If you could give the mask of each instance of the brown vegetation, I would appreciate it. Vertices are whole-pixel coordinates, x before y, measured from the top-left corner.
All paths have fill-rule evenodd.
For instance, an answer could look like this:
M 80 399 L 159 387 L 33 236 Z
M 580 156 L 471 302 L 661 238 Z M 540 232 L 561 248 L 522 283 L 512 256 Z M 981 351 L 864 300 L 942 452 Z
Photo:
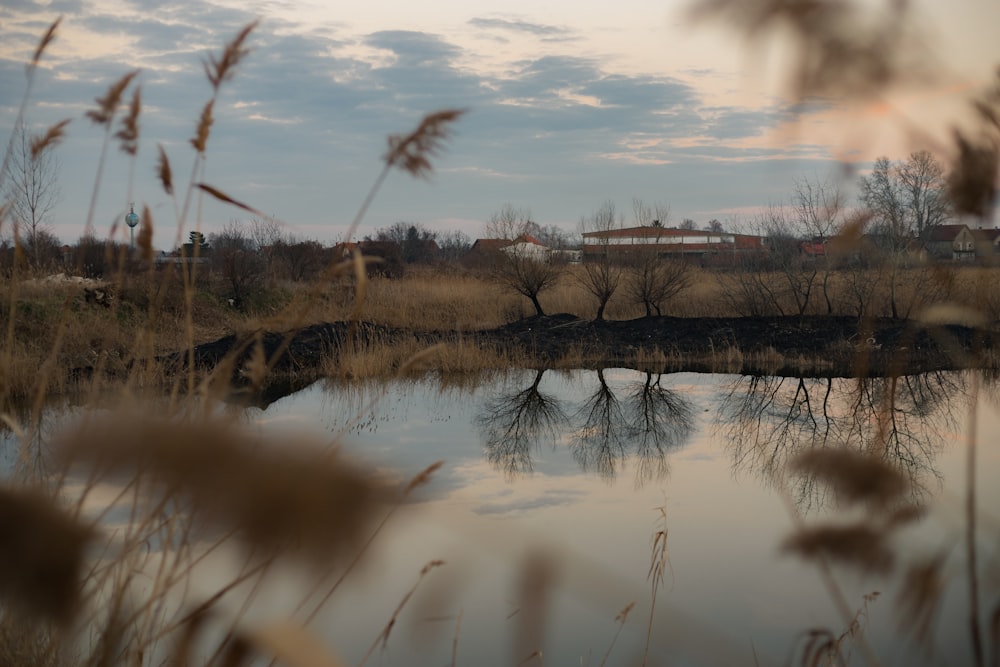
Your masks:
M 151 263 L 152 217 L 144 211 L 139 245 L 145 261 L 135 263 L 113 244 L 81 254 L 77 274 L 101 262 L 99 286 L 44 284 L 40 248 L 16 243 L 0 285 L 0 417 L 21 443 L 22 475 L 0 494 L 0 523 L 7 541 L 0 581 L 3 608 L 0 659 L 21 664 L 142 664 L 156 649 L 177 664 L 189 664 L 210 615 L 221 615 L 221 636 L 207 662 L 240 665 L 313 644 L 304 626 L 342 582 L 326 579 L 303 623 L 279 632 L 245 628 L 242 612 L 222 614 L 220 601 L 239 585 L 256 586 L 278 557 L 306 555 L 311 564 L 327 567 L 336 555 L 350 572 L 395 507 L 434 473 L 433 465 L 402 488 L 313 443 L 286 443 L 280 452 L 239 427 L 221 406 L 238 382 L 258 391 L 284 372 L 308 367 L 333 377 L 369 377 L 423 368 L 451 371 L 544 363 L 576 366 L 610 360 L 669 368 L 695 358 L 708 368 L 776 373 L 840 355 L 885 371 L 902 360 L 996 367 L 982 325 L 1000 319 L 996 269 L 912 267 L 902 262 L 817 267 L 795 260 L 719 273 L 686 265 L 669 275 L 605 260 L 565 268 L 536 288 L 502 291 L 493 275 L 447 267 L 410 271 L 404 279 L 370 278 L 360 254 L 325 258 L 307 275 L 277 273 L 282 247 L 262 258 L 262 243 L 218 236 L 215 266 L 199 264 L 204 239 L 194 230 L 177 266 Z M 918 515 L 903 497 L 907 483 L 873 459 L 846 451 L 804 454 L 791 470 L 815 475 L 849 503 L 866 503 L 869 511 L 860 522 L 797 526 L 783 548 L 817 563 L 851 634 L 857 622 L 830 579 L 827 559 L 835 558 L 864 570 L 888 570 L 900 563 L 888 538 Z M 762 30 L 777 18 L 789 19 L 808 55 L 798 74 L 798 94 L 868 93 L 899 72 L 880 44 L 895 35 L 892 21 L 862 37 L 847 29 L 855 17 L 832 4 L 717 1 L 704 7 Z M 257 213 L 196 177 L 210 140 L 215 98 L 246 56 L 251 23 L 204 66 L 212 90 L 190 143 L 198 155 L 175 224 L 184 230 L 196 191 Z M 355 217 L 355 227 L 392 167 L 423 177 L 461 111 L 447 110 L 428 115 L 411 133 L 390 137 L 383 170 Z M 55 393 L 71 389 L 96 397 L 112 391 L 122 407 L 106 419 L 89 418 L 62 438 L 49 439 L 41 427 L 42 403 Z M 974 144 L 964 138 L 950 185 L 959 209 L 982 213 L 984 169 L 995 176 L 996 138 L 988 132 Z M 170 591 L 184 589 L 200 559 L 240 536 L 246 563 L 210 598 L 167 604 Z M 970 602 L 969 632 L 976 663 L 984 665 L 985 645 L 979 600 L 974 438 L 969 441 L 969 479 L 963 528 Z M 524 571 L 518 654 L 539 658 L 551 566 L 531 560 Z M 117 134 L 115 124 L 134 71 L 112 84 L 87 116 L 105 130 L 104 152 L 115 138 L 134 159 L 142 100 L 137 88 Z M 922 628 L 940 597 L 940 559 L 910 566 L 900 612 Z M 666 525 L 653 538 L 650 573 L 653 605 L 669 565 Z M 840 640 L 829 632 L 807 652 L 811 663 L 834 658 Z M 116 536 L 103 532 L 101 522 L 116 504 L 126 508 L 127 521 Z M 165 192 L 174 195 L 173 169 L 162 146 L 157 169 Z M 55 34 L 57 21 L 43 37 L 28 69 L 29 87 L 39 59 Z M 11 613 L 30 613 L 33 628 L 13 638 Z M 91 503 L 103 482 L 113 490 L 114 500 L 94 513 Z M 88 242 L 102 174 L 99 166 L 84 235 Z M 594 225 L 606 227 L 615 220 L 613 207 L 594 215 Z M 131 402 L 145 386 L 157 389 L 155 403 Z M 536 309 L 565 315 L 524 319 L 528 306 L 525 295 Z M 36 144 L 39 153 L 59 139 L 58 125 Z M 585 428 L 586 437 L 614 437 L 614 433 Z M 45 455 L 54 455 L 47 469 L 30 466 Z M 966 313 L 980 328 L 954 325 Z M 434 560 L 421 570 L 418 582 L 442 562 Z M 300 347 L 301 335 L 312 336 L 318 346 Z M 378 640 L 387 641 L 399 607 Z M 20 260 L 30 249 L 35 266 Z M 643 317 L 664 310 L 671 318 Z M 136 586 L 140 571 L 152 580 Z M 990 638 L 997 656 L 995 621 Z

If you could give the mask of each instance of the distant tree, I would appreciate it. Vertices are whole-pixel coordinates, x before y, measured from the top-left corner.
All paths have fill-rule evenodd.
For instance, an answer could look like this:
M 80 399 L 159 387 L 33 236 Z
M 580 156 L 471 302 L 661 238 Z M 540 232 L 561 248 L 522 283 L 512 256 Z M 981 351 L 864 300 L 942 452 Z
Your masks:
M 492 214 L 485 227 L 485 234 L 486 238 L 513 240 L 525 234 L 536 235 L 539 226 L 531 220 L 531 213 L 529 209 L 516 207 L 508 202 L 503 205 L 500 210 Z
M 860 177 L 860 201 L 871 214 L 874 231 L 878 234 L 896 250 L 913 238 L 925 239 L 931 228 L 947 221 L 951 214 L 944 167 L 928 151 L 919 151 L 911 154 L 905 162 L 892 163 L 886 156 L 876 159 L 871 175 Z
M 290 235 L 284 238 L 280 238 L 269 246 L 270 250 L 268 254 L 273 262 L 276 273 L 294 282 L 301 282 L 310 280 L 318 276 L 328 261 L 326 249 L 318 241 L 300 239 L 294 236 Z
M 665 226 L 669 220 L 670 214 L 670 205 L 658 202 L 648 206 L 641 198 L 634 197 L 632 202 L 633 216 L 634 221 L 637 226 Z
M 213 268 L 220 273 L 229 288 L 234 305 L 238 308 L 245 309 L 247 299 L 263 284 L 265 264 L 245 226 L 230 221 L 220 232 L 210 235 L 212 249 L 211 255 Z
M 796 314 L 803 315 L 808 307 L 819 272 L 816 263 L 805 259 L 801 250 L 803 239 L 796 231 L 796 227 L 784 206 L 772 204 L 764 212 L 759 215 L 756 224 L 766 238 L 769 254 L 769 264 L 779 275 L 779 284 L 773 289 L 774 305 L 780 314 L 784 314 L 784 303 L 790 300 L 794 305 Z
M 824 244 L 844 227 L 847 213 L 844 194 L 838 184 L 816 178 L 801 177 L 795 180 L 792 204 L 797 221 L 807 239 Z M 828 314 L 833 313 L 833 300 L 830 289 L 830 281 L 833 274 L 833 268 L 828 252 L 828 247 L 824 247 L 823 254 L 813 259 L 819 265 L 822 275 L 821 282 L 822 292 Z
M 715 233 L 723 233 L 724 229 L 723 224 L 717 219 L 712 219 L 706 224 L 705 229 L 708 231 Z
M 264 218 L 254 217 L 246 224 L 247 233 L 253 244 L 257 250 L 263 250 L 273 245 L 282 240 L 283 236 L 282 224 L 273 218 Z
M 798 222 L 807 237 L 825 239 L 835 235 L 843 225 L 848 212 L 844 195 L 838 184 L 816 178 L 801 177 L 794 180 L 792 204 Z
M 564 250 L 580 246 L 580 239 L 571 232 L 553 224 L 540 227 L 534 235 L 542 244 L 549 248 L 556 250 Z
M 641 199 L 637 197 L 633 197 L 632 203 L 633 215 L 633 220 L 637 226 L 651 226 L 655 218 L 652 208 Z
M 376 230 L 375 236 L 366 236 L 364 240 L 397 245 L 403 261 L 407 264 L 429 262 L 435 258 L 437 249 L 436 234 L 419 223 L 397 222 L 390 226 Z
M 622 280 L 623 268 L 612 257 L 608 242 L 605 240 L 598 244 L 598 252 L 588 253 L 577 278 L 578 284 L 598 301 L 598 306 L 595 319 L 599 321 L 603 320 L 607 304 L 618 288 Z M 608 200 L 590 216 L 581 218 L 580 225 L 581 232 L 608 231 L 621 226 L 623 220 L 617 214 L 614 202 Z
M 2 188 L 0 204 L 7 204 L 7 214 L 13 222 L 15 243 L 21 243 L 31 263 L 37 266 L 43 262 L 42 254 L 50 244 L 52 235 L 49 228 L 51 214 L 61 196 L 58 180 L 59 162 L 54 150 L 56 143 L 43 144 L 41 148 L 32 146 L 32 140 L 25 125 L 20 122 L 15 128 L 10 144 L 6 171 L 0 177 Z M 44 232 L 47 237 L 39 237 Z
M 691 265 L 683 261 L 669 260 L 659 257 L 654 249 L 638 253 L 628 270 L 624 291 L 630 300 L 643 306 L 647 317 L 651 317 L 655 309 L 656 316 L 661 316 L 664 305 L 682 291 L 692 284 L 694 276 Z
M 453 230 L 436 235 L 440 253 L 440 258 L 445 261 L 452 262 L 457 261 L 463 257 L 471 248 L 472 242 L 469 236 L 461 231 Z
M 100 278 L 105 276 L 109 271 L 108 255 L 105 242 L 99 240 L 93 232 L 89 232 L 79 238 L 76 245 L 73 249 L 74 263 L 84 277 L 93 278 Z
M 689 230 L 694 230 L 698 228 L 694 220 L 689 218 L 684 218 L 679 227 L 680 229 Z
M 39 228 L 22 243 L 25 254 L 36 269 L 49 270 L 61 264 L 62 258 L 61 250 L 62 246 L 60 239 L 46 228 Z

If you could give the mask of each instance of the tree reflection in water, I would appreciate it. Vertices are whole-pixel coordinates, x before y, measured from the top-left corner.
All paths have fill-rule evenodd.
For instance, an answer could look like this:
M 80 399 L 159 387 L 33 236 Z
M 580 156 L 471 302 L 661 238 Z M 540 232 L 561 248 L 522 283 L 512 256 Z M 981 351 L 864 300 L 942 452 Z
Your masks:
M 565 437 L 573 457 L 585 472 L 593 472 L 610 481 L 615 479 L 626 458 L 635 457 L 637 486 L 666 476 L 668 469 L 666 454 L 685 445 L 693 429 L 693 408 L 681 395 L 663 386 L 661 374 L 646 373 L 643 379 L 629 384 L 620 390 L 622 400 L 608 382 L 604 370 L 596 371 L 598 383 L 593 393 L 568 417 L 562 402 L 538 389 L 545 371 L 537 371 L 530 387 L 511 393 L 502 394 L 488 401 L 476 421 L 484 441 L 487 460 L 510 478 L 533 472 L 532 452 L 544 440 L 556 441 Z
M 585 472 L 595 472 L 608 481 L 615 479 L 617 465 L 625 456 L 629 425 L 620 401 L 608 385 L 605 379 L 603 370 L 597 370 L 599 384 L 597 388 L 578 410 L 575 416 L 575 421 L 582 418 L 583 422 L 572 434 L 570 444 L 573 457 Z
M 738 377 L 722 398 L 718 426 L 725 433 L 736 470 L 752 470 L 770 484 L 788 484 L 795 499 L 805 510 L 825 502 L 814 480 L 804 477 L 789 480 L 785 473 L 789 458 L 814 447 L 844 446 L 875 455 L 904 471 L 911 481 L 914 494 L 922 495 L 929 476 L 938 482 L 940 474 L 933 465 L 947 435 L 959 426 L 955 415 L 967 407 L 966 375 L 956 372 L 934 372 L 913 376 L 856 379 L 836 378 Z
M 626 408 L 631 428 L 630 435 L 635 446 L 636 462 L 636 485 L 639 486 L 654 479 L 663 479 L 668 471 L 666 454 L 684 446 L 692 432 L 694 423 L 692 405 L 679 394 L 661 385 L 662 375 L 647 372 L 644 381 L 634 383 L 626 400 Z
M 567 417 L 556 397 L 542 392 L 539 388 L 545 369 L 537 370 L 533 382 L 529 387 L 512 394 L 502 394 L 488 401 L 475 420 L 483 438 L 487 460 L 510 479 L 533 471 L 532 451 L 543 438 L 554 441 L 568 421 Z

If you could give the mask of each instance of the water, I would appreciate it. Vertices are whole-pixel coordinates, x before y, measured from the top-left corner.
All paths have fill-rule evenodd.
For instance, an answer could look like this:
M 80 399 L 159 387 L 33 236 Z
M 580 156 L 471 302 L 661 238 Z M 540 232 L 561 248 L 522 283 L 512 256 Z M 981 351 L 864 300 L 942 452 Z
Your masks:
M 564 372 L 520 370 L 474 380 L 449 381 L 436 376 L 382 383 L 318 384 L 265 406 L 247 408 L 241 419 L 279 446 L 284 436 L 305 431 L 390 475 L 406 480 L 436 461 L 445 461 L 430 483 L 395 513 L 310 626 L 328 649 L 355 665 L 375 646 L 368 665 L 448 665 L 518 664 L 537 649 L 546 664 L 641 664 L 649 633 L 648 665 L 799 664 L 808 632 L 823 628 L 839 637 L 848 624 L 833 601 L 842 594 L 870 646 L 885 664 L 964 664 L 970 662 L 963 541 L 966 440 L 975 425 L 984 614 L 988 618 L 998 590 L 997 536 L 1000 490 L 990 482 L 1000 473 L 998 391 L 972 373 L 938 373 L 895 379 L 811 379 L 683 374 L 656 375 L 621 369 Z M 899 560 L 894 574 L 859 574 L 854 568 L 834 567 L 834 593 L 815 565 L 783 552 L 780 547 L 799 521 L 809 526 L 865 516 L 846 512 L 821 482 L 790 471 L 787 464 L 803 451 L 840 444 L 875 452 L 911 482 L 905 501 L 929 506 L 925 518 L 898 531 L 892 547 Z M 900 628 L 907 623 L 897 604 L 901 572 L 913 562 L 943 552 L 949 581 L 936 617 L 935 648 L 920 647 Z M 249 629 L 287 617 L 312 593 L 314 601 L 330 585 L 291 563 L 261 585 L 242 623 Z M 243 565 L 236 551 L 221 550 L 202 562 L 194 575 L 190 596 L 208 595 Z M 383 650 L 377 638 L 428 562 L 445 561 L 427 573 L 399 614 Z M 80 409 L 58 406 L 48 417 L 54 430 Z M 238 612 L 241 600 L 233 595 L 218 604 L 222 615 Z M 844 640 L 851 661 L 862 665 L 861 642 Z M 651 574 L 659 563 L 662 578 L 654 590 Z M 623 624 L 615 616 L 634 602 Z M 865 608 L 865 595 L 880 592 Z
M 255 415 L 263 429 L 312 428 L 377 466 L 412 475 L 438 459 L 446 463 L 425 493 L 387 526 L 351 588 L 340 590 L 316 627 L 350 664 L 359 661 L 425 563 L 438 558 L 447 563 L 428 575 L 401 616 L 379 664 L 449 664 L 458 621 L 457 656 L 460 664 L 514 664 L 529 654 L 527 642 L 517 655 L 522 578 L 531 563 L 544 562 L 551 590 L 537 646 L 549 664 L 600 664 L 617 632 L 616 614 L 635 601 L 607 664 L 637 664 L 644 650 L 652 600 L 650 572 L 655 532 L 666 531 L 668 550 L 653 617 L 651 664 L 783 664 L 801 654 L 804 632 L 824 627 L 838 637 L 847 627 L 816 567 L 779 550 L 797 519 L 813 525 L 845 516 L 822 483 L 787 471 L 787 462 L 806 449 L 842 443 L 877 451 L 912 482 L 908 500 L 932 507 L 918 524 L 899 531 L 900 569 L 926 555 L 947 552 L 953 577 L 938 615 L 937 647 L 931 653 L 901 635 L 895 601 L 898 579 L 837 568 L 834 580 L 853 612 L 864 607 L 864 595 L 879 592 L 862 621 L 868 641 L 888 664 L 967 662 L 968 637 L 961 549 L 964 437 L 974 413 L 979 435 L 979 503 L 991 522 L 1000 503 L 996 487 L 988 483 L 1000 469 L 993 439 L 1000 430 L 989 388 L 975 401 L 971 374 L 940 373 L 889 380 L 757 378 L 692 374 L 650 375 L 627 370 L 561 372 L 516 371 L 489 383 L 451 386 L 434 377 L 379 386 L 320 384 L 273 404 Z M 995 530 L 983 542 L 995 548 Z

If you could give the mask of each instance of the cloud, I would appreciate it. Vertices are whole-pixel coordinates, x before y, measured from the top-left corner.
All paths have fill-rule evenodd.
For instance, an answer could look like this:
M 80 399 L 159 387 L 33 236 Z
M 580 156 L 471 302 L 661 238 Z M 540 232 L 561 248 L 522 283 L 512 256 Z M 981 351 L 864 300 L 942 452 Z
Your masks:
M 505 200 L 531 207 L 541 222 L 573 222 L 609 196 L 625 203 L 633 196 L 669 200 L 680 216 L 691 210 L 767 202 L 777 186 L 741 168 L 786 162 L 782 169 L 822 164 L 821 147 L 769 141 L 768 133 L 792 117 L 789 108 L 706 107 L 696 82 L 669 75 L 613 71 L 613 61 L 590 56 L 590 51 L 553 44 L 545 52 L 481 69 L 484 46 L 421 29 L 357 32 L 344 23 L 309 23 L 263 7 L 263 21 L 249 38 L 250 53 L 221 91 L 210 138 L 206 180 L 258 208 L 307 226 L 315 221 L 348 219 L 380 168 L 387 134 L 409 132 L 426 112 L 449 107 L 468 108 L 445 152 L 435 159 L 436 173 L 430 184 L 393 176 L 365 222 L 373 228 L 399 220 L 483 220 Z M 112 82 L 133 67 L 140 67 L 144 109 L 134 199 L 171 210 L 153 176 L 156 143 L 163 143 L 176 169 L 193 159 L 188 143 L 203 105 L 212 95 L 201 64 L 254 16 L 247 9 L 205 2 L 135 2 L 114 13 L 98 11 L 100 3 L 66 14 L 58 58 L 46 56 L 38 73 L 29 113 L 33 124 L 46 125 L 68 116 L 77 118 L 61 151 L 66 179 L 61 217 L 77 220 L 92 184 L 69 182 L 91 172 L 103 136 L 81 114 Z M 24 90 L 24 62 L 48 23 L 40 18 L 52 10 L 21 0 L 7 35 L 0 49 L 0 123 L 11 123 Z M 484 16 L 463 20 L 459 26 L 516 40 L 584 40 L 584 32 L 519 17 Z M 98 218 L 113 219 L 125 194 L 100 199 Z M 212 204 L 205 213 L 208 226 L 240 214 Z M 116 173 L 104 183 L 125 184 L 124 158 L 115 155 Z
M 513 32 L 526 34 L 541 38 L 545 41 L 569 41 L 577 38 L 575 32 L 567 28 L 515 19 L 477 17 L 469 20 L 468 24 L 474 27 L 485 30 Z

